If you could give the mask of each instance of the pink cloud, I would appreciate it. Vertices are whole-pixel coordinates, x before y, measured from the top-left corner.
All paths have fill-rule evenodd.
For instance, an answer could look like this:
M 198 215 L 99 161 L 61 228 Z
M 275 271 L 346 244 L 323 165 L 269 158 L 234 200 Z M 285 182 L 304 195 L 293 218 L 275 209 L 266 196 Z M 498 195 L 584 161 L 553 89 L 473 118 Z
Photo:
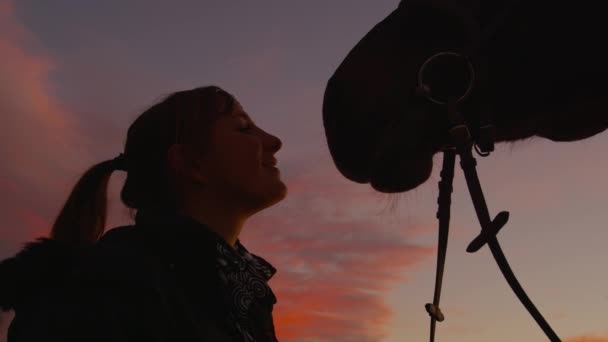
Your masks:
M 384 301 L 385 295 L 398 282 L 407 281 L 405 273 L 427 258 L 435 256 L 435 247 L 421 246 L 408 242 L 416 235 L 427 230 L 417 226 L 411 229 L 398 220 L 387 222 L 385 215 L 378 214 L 379 197 L 364 186 L 351 183 L 343 179 L 329 162 L 299 167 L 298 174 L 285 181 L 289 189 L 288 198 L 269 213 L 261 213 L 248 224 L 242 239 L 252 252 L 266 258 L 279 269 L 271 284 L 278 298 L 275 314 L 277 332 L 281 340 L 292 341 L 349 341 L 355 339 L 359 341 L 378 341 L 385 336 L 387 326 L 393 314 Z
M 36 46 L 36 39 L 24 26 L 15 19 L 13 1 L 3 1 L 0 5 L 0 54 L 2 58 L 0 65 L 0 111 L 4 119 L 0 141 L 0 157 L 3 161 L 0 170 L 0 187 L 5 195 L 0 211 L 4 220 L 0 233 L 5 241 L 21 241 L 30 239 L 33 232 L 46 234 L 50 227 L 49 222 L 69 193 L 69 187 L 74 185 L 77 175 L 85 170 L 82 163 L 90 158 L 88 153 L 83 148 L 83 137 L 79 134 L 78 123 L 60 101 L 53 96 L 51 83 L 49 79 L 54 68 L 52 60 L 41 51 L 32 52 L 31 46 Z M 54 203 L 53 208 L 49 208 L 48 203 Z M 72 178 L 65 175 L 75 175 Z
M 3 113 L 6 120 L 4 125 L 0 150 L 14 176 L 32 177 L 35 171 L 30 169 L 36 166 L 40 167 L 42 162 L 50 163 L 58 152 L 70 147 L 70 143 L 74 143 L 73 123 L 64 108 L 50 94 L 49 74 L 52 70 L 52 62 L 48 57 L 30 53 L 25 48 L 32 39 L 25 29 L 11 17 L 13 10 L 11 2 L 4 2 L 0 8 L 0 20 L 2 24 L 3 34 L 0 38 L 0 53 L 3 57 L 3 62 L 0 68 L 0 85 L 3 89 L 0 101 L 0 109 Z M 38 161 L 35 157 L 42 157 L 43 161 Z
M 88 153 L 82 149 L 83 142 L 76 121 L 62 103 L 53 96 L 50 76 L 54 69 L 53 61 L 36 47 L 36 38 L 26 27 L 16 20 L 13 1 L 1 1 L 0 6 L 0 52 L 2 59 L 0 66 L 0 112 L 3 118 L 2 134 L 0 134 L 0 156 L 2 163 L 0 170 L 0 189 L 3 195 L 3 200 L 0 206 L 2 246 L 0 253 L 2 259 L 16 253 L 24 241 L 48 234 L 51 222 L 68 194 L 69 188 L 76 180 L 66 176 L 84 171 L 81 162 L 88 160 Z M 0 313 L 0 342 L 6 341 L 6 331 L 14 313 Z

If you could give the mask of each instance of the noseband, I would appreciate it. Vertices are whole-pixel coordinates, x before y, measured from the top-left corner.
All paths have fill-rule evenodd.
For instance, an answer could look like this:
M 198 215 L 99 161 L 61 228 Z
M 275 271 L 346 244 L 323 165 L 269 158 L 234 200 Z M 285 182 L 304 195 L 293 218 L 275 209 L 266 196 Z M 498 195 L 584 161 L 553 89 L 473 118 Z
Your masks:
M 460 155 L 460 162 L 481 228 L 481 233 L 468 245 L 467 252 L 474 253 L 487 244 L 501 272 L 515 294 L 549 339 L 553 342 L 561 341 L 529 298 L 512 271 L 497 239 L 498 232 L 507 223 L 509 216 L 508 211 L 502 211 L 491 221 L 490 216 L 476 170 L 476 162 L 472 152 L 473 147 L 483 157 L 487 156 L 494 150 L 495 128 L 492 123 L 491 111 L 482 111 L 479 133 L 473 138 L 459 108 L 462 101 L 469 96 L 476 80 L 475 69 L 470 59 L 477 57 L 480 44 L 488 40 L 505 19 L 518 0 L 515 0 L 481 32 L 477 43 L 465 48 L 463 53 L 451 52 L 442 52 L 429 57 L 418 71 L 418 86 L 415 93 L 427 100 L 434 106 L 440 106 L 445 112 L 449 120 L 451 144 L 442 148 L 443 156 L 443 163 L 439 185 L 438 208 L 437 215 L 439 227 L 436 278 L 433 302 L 424 305 L 431 318 L 430 333 L 430 341 L 434 342 L 436 322 L 442 322 L 445 318 L 439 306 L 448 239 L 451 197 L 456 154 Z M 446 65 L 466 71 L 461 76 L 468 80 L 468 85 L 451 87 L 447 89 L 440 84 L 430 84 L 428 81 L 431 68 L 440 68 Z M 480 60 L 476 64 L 483 73 L 485 64 Z

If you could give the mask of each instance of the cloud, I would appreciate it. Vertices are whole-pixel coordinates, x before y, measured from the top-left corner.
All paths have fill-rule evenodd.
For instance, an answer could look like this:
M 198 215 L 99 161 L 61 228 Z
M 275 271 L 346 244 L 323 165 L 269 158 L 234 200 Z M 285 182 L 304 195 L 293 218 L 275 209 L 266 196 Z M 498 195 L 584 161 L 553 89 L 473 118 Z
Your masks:
M 585 336 L 581 336 L 577 337 L 569 338 L 563 341 L 564 342 L 608 342 L 608 337 L 597 337 L 586 335 Z
M 0 100 L 0 110 L 5 118 L 0 143 L 0 151 L 5 162 L 2 171 L 4 176 L 11 176 L 11 180 L 31 180 L 40 177 L 38 168 L 42 166 L 52 172 L 62 171 L 54 158 L 74 145 L 74 124 L 66 111 L 50 93 L 51 89 L 48 79 L 53 66 L 51 60 L 45 56 L 28 52 L 26 47 L 32 38 L 22 26 L 15 22 L 12 15 L 13 9 L 10 2 L 4 2 L 0 7 L 0 20 L 4 34 L 0 38 L 0 53 L 3 57 L 3 62 L 0 66 L 0 87 L 2 88 Z
M 4 196 L 0 212 L 4 220 L 0 233 L 5 241 L 21 241 L 30 239 L 33 235 L 45 235 L 50 227 L 50 221 L 59 209 L 74 184 L 89 162 L 91 154 L 84 148 L 86 144 L 78 122 L 66 107 L 53 94 L 53 86 L 49 79 L 55 67 L 52 59 L 37 48 L 36 38 L 16 19 L 13 1 L 3 1 L 0 5 L 0 54 L 2 58 L 0 65 L 0 112 L 3 118 L 2 133 L 0 137 L 0 157 L 3 161 L 0 170 L 0 188 Z M 5 256 L 7 251 L 1 250 L 0 255 Z M 49 208 L 49 203 L 55 204 Z
M 242 239 L 252 252 L 266 258 L 278 268 L 278 273 L 270 282 L 279 300 L 275 309 L 275 322 L 279 339 L 289 341 L 380 341 L 384 336 L 392 314 L 384 300 L 385 296 L 397 282 L 406 281 L 405 272 L 436 253 L 434 247 L 417 245 L 409 242 L 413 236 L 425 230 L 416 227 L 411 231 L 401 218 L 384 214 L 378 208 L 378 196 L 366 186 L 351 183 L 343 179 L 330 163 L 308 164 L 293 168 L 301 171 L 294 177 L 286 180 L 289 190 L 288 198 L 266 214 L 262 213 L 248 225 Z
M 0 137 L 0 157 L 2 161 L 0 168 L 0 191 L 4 195 L 0 211 L 3 223 L 0 229 L 0 256 L 4 257 L 15 252 L 17 247 L 12 241 L 24 240 L 48 227 L 48 222 L 41 218 L 32 207 L 49 192 L 57 191 L 58 178 L 63 171 L 56 159 L 62 155 L 74 156 L 70 148 L 73 138 L 70 120 L 65 111 L 49 93 L 48 77 L 53 65 L 47 57 L 30 53 L 25 48 L 33 39 L 25 27 L 15 20 L 13 1 L 1 1 L 0 6 L 0 54 L 2 58 L 0 65 L 0 112 L 3 118 L 2 133 Z M 0 312 L 0 342 L 5 342 L 7 330 L 14 313 Z

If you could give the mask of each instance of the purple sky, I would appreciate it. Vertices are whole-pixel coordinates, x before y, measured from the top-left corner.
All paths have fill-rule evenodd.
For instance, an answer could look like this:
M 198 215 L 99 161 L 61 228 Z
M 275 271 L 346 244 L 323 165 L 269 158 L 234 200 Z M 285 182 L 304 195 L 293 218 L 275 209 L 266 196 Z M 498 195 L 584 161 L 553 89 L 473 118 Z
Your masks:
M 75 182 L 87 167 L 121 153 L 128 126 L 141 111 L 169 92 L 215 83 L 234 94 L 259 126 L 283 139 L 283 148 L 277 155 L 282 176 L 290 191 L 286 200 L 250 219 L 241 238 L 251 251 L 268 259 L 280 270 L 271 283 L 279 299 L 276 310 L 277 331 L 282 341 L 427 341 L 429 320 L 423 306 L 433 298 L 437 224 L 435 217 L 439 158 L 430 181 L 393 201 L 364 185 L 349 182 L 337 172 L 327 149 L 321 118 L 321 103 L 326 81 L 351 48 L 369 29 L 396 8 L 398 1 L 376 0 L 307 1 L 303 2 L 270 1 L 240 5 L 225 1 L 92 0 L 18 1 L 0 0 L 0 106 L 4 131 L 0 136 L 0 180 L 1 198 L 0 258 L 12 256 L 23 242 L 45 235 Z M 478 169 L 491 214 L 507 209 L 512 217 L 498 236 L 512 267 L 533 301 L 562 338 L 595 336 L 594 342 L 608 341 L 608 277 L 605 271 L 608 211 L 605 203 L 608 135 L 602 134 L 577 143 L 554 143 L 539 138 L 500 147 L 488 158 L 478 158 Z M 438 324 L 437 341 L 543 341 L 547 340 L 508 287 L 486 247 L 476 254 L 466 254 L 466 246 L 480 231 L 461 171 L 457 168 L 453 198 L 451 232 L 441 306 L 447 321 Z M 131 223 L 118 195 L 125 176 L 119 172 L 111 179 L 109 228 Z

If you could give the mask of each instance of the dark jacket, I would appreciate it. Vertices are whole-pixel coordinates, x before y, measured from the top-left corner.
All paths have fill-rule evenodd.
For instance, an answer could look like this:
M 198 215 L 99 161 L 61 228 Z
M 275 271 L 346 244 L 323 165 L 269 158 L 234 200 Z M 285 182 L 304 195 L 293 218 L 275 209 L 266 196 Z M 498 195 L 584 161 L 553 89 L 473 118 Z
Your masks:
M 53 342 L 90 341 L 148 341 L 152 342 L 187 341 L 242 341 L 231 318 L 215 263 L 215 245 L 217 236 L 202 225 L 190 219 L 168 212 L 139 212 L 134 226 L 118 227 L 108 231 L 95 246 L 85 249 L 75 249 L 46 238 L 30 244 L 14 258 L 3 261 L 0 265 L 0 307 L 15 309 L 15 318 L 9 328 L 8 342 L 43 341 Z M 254 336 L 258 342 L 275 341 L 271 304 L 252 305 L 250 316 L 254 319 Z

